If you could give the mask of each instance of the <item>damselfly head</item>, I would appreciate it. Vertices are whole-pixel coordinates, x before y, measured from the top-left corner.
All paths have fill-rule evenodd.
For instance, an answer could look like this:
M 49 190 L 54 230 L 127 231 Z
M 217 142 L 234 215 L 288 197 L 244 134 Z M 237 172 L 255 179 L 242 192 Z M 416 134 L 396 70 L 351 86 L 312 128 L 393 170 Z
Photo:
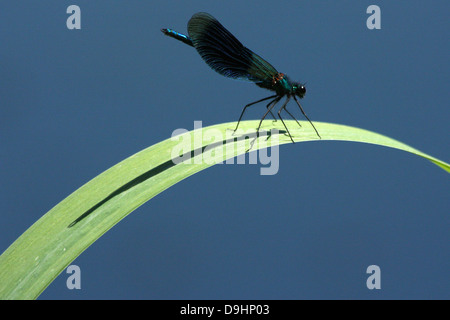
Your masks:
M 294 94 L 298 96 L 299 98 L 303 98 L 306 93 L 306 87 L 302 84 L 295 84 L 294 87 Z

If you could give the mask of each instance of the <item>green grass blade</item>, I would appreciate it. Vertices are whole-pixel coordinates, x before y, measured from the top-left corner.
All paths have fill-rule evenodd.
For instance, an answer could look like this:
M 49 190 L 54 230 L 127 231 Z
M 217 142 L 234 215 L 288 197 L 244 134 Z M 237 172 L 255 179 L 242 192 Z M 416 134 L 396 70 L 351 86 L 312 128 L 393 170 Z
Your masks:
M 166 189 L 185 178 L 212 165 L 201 160 L 202 156 L 208 155 L 216 157 L 217 161 L 222 161 L 244 153 L 250 148 L 239 141 L 235 141 L 232 132 L 237 123 L 226 123 L 184 133 L 178 137 L 190 142 L 194 137 L 207 139 L 182 152 L 194 156 L 192 164 L 174 164 L 172 157 L 172 149 L 180 145 L 180 141 L 168 139 L 152 146 L 124 160 L 87 183 L 57 205 L 35 223 L 10 246 L 0 257 L 0 299 L 34 299 L 79 255 L 96 240 L 136 208 Z M 293 121 L 285 121 L 296 142 L 335 140 L 369 143 L 403 150 L 423 157 L 450 173 L 450 165 L 400 142 L 379 134 L 358 128 L 328 123 L 313 122 L 323 139 L 319 139 L 308 122 L 301 122 L 301 128 Z M 272 134 L 269 139 L 259 138 L 251 151 L 277 144 L 291 143 L 281 122 L 265 121 L 261 129 L 279 129 L 281 134 Z M 240 123 L 240 129 L 254 131 L 260 121 L 246 121 Z M 212 150 L 211 146 L 222 146 L 224 140 L 204 137 L 212 132 L 216 135 L 226 137 L 226 146 Z M 259 141 L 265 145 L 258 145 Z

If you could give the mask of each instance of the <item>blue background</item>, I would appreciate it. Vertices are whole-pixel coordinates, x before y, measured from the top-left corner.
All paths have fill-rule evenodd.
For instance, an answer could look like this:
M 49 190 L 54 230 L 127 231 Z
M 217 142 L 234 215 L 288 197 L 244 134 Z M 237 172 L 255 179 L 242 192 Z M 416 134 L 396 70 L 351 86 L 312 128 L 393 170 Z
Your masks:
M 308 93 L 301 103 L 312 120 L 356 126 L 388 135 L 443 160 L 450 161 L 449 134 L 449 1 L 154 1 L 57 1 L 4 1 L 0 13 L 0 251 L 4 251 L 22 233 L 52 207 L 90 179 L 134 153 L 167 138 L 178 128 L 193 129 L 193 120 L 202 120 L 204 126 L 237 120 L 243 106 L 269 94 L 251 83 L 230 80 L 210 70 L 194 49 L 163 35 L 159 28 L 168 27 L 184 33 L 190 16 L 202 10 L 211 13 L 245 45 L 295 80 L 307 82 Z M 285 145 L 280 148 L 280 170 L 275 176 L 260 176 L 258 165 L 217 165 L 180 182 L 136 210 L 93 244 L 72 263 L 82 268 L 82 290 L 68 290 L 64 271 L 42 294 L 41 299 L 354 299 L 450 299 L 449 210 L 449 175 L 424 159 L 405 152 L 366 144 L 323 141 Z M 66 29 L 66 8 L 73 3 L 81 7 L 82 30 Z M 366 8 L 373 3 L 381 7 L 381 30 L 366 29 Z M 373 264 L 381 267 L 381 290 L 366 289 L 366 268 Z M 265 109 L 262 105 L 247 112 L 245 119 L 259 119 Z

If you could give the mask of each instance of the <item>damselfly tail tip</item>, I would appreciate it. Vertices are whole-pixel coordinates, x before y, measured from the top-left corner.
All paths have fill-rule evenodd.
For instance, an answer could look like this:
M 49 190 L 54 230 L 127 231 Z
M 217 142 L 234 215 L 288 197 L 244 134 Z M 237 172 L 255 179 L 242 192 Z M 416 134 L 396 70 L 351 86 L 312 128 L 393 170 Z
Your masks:
M 168 33 L 168 29 L 164 28 L 160 29 L 162 33 L 164 33 L 166 36 Z

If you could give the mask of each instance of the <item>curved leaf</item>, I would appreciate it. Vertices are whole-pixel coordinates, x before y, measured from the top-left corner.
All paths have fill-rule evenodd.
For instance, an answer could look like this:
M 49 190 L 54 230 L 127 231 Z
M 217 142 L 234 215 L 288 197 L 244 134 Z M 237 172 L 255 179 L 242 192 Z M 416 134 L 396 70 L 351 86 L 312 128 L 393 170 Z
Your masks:
M 159 193 L 185 178 L 214 164 L 214 160 L 218 162 L 243 154 L 248 150 L 259 121 L 246 121 L 240 123 L 240 129 L 253 131 L 253 136 L 244 144 L 238 132 L 234 136 L 232 130 L 237 123 L 227 123 L 183 133 L 175 139 L 168 139 L 152 146 L 124 160 L 85 184 L 57 205 L 35 223 L 10 246 L 0 257 L 0 299 L 34 299 L 79 255 L 96 240 L 122 219 L 135 209 Z M 402 150 L 418 155 L 430 161 L 450 173 L 450 165 L 398 141 L 376 133 L 353 127 L 327 123 L 314 122 L 322 138 L 320 140 L 308 122 L 301 122 L 301 128 L 293 121 L 285 121 L 295 141 L 315 141 L 336 140 L 370 143 Z M 280 144 L 291 143 L 284 127 L 280 122 L 265 121 L 261 130 L 278 129 L 280 134 L 273 133 L 268 137 L 260 136 L 252 147 L 251 151 Z M 187 158 L 182 164 L 171 159 L 180 154 Z M 187 149 L 182 150 L 181 141 L 186 142 Z

